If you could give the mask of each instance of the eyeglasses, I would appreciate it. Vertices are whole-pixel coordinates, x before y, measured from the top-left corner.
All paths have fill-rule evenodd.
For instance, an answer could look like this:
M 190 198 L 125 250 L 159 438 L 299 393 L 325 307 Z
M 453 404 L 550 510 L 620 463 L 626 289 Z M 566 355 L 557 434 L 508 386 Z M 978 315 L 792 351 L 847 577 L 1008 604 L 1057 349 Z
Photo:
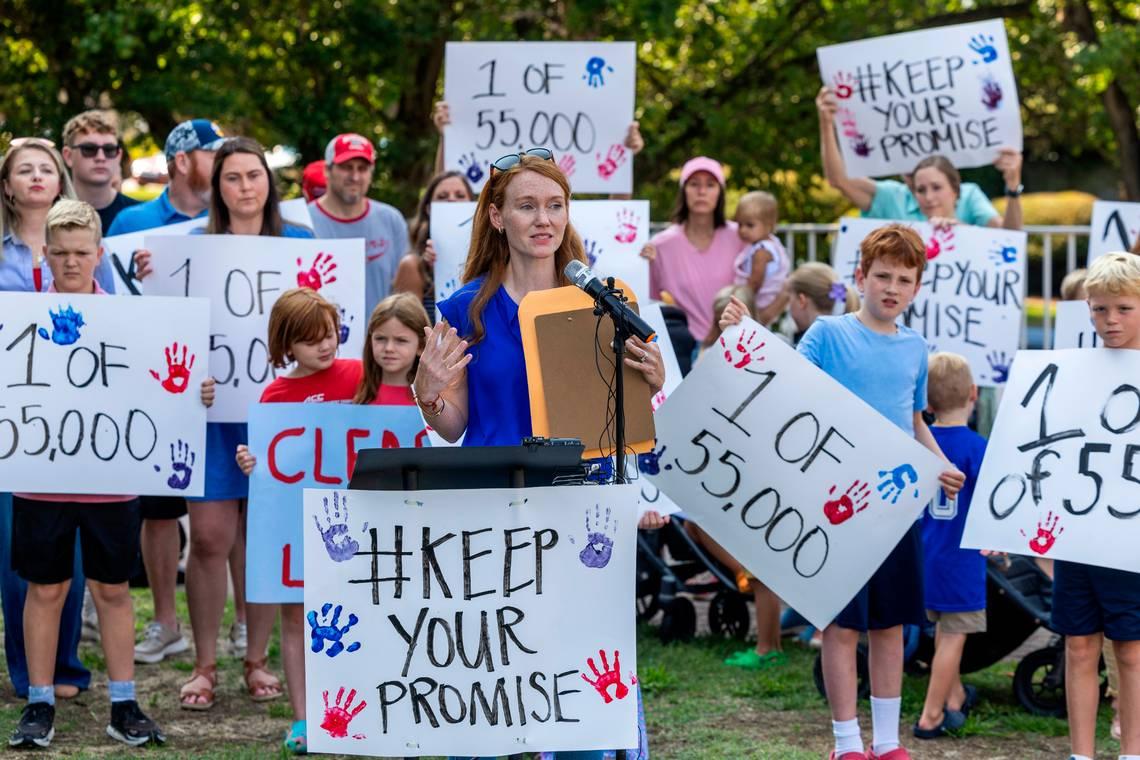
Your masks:
M 104 157 L 108 159 L 116 158 L 120 154 L 121 146 L 118 144 L 106 144 L 82 143 L 71 147 L 78 149 L 84 158 L 94 158 L 101 149 Z
M 504 172 L 519 164 L 524 156 L 533 156 L 545 160 L 554 161 L 554 156 L 552 151 L 546 148 L 532 148 L 520 153 L 515 153 L 506 155 L 498 159 L 491 164 L 491 169 Z

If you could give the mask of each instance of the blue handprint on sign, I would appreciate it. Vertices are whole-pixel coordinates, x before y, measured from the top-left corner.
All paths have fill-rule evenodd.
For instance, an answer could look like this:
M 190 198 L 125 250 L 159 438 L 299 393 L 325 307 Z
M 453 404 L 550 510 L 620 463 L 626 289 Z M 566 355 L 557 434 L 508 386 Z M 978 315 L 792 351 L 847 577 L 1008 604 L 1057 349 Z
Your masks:
M 879 470 L 879 477 L 882 478 L 877 487 L 880 497 L 885 501 L 889 501 L 892 505 L 897 503 L 898 499 L 909 486 L 917 484 L 918 476 L 912 464 L 902 464 L 891 470 Z M 913 491 L 914 498 L 918 496 L 919 491 L 917 487 Z
M 599 506 L 595 505 L 593 531 L 588 508 L 585 515 L 586 531 L 586 545 L 579 554 L 579 558 L 582 564 L 589 568 L 600 569 L 607 566 L 611 558 L 613 546 L 613 540 L 609 535 L 611 510 L 607 506 L 603 525 Z M 612 529 L 617 530 L 617 522 L 615 519 Z
M 998 264 L 1009 264 L 1016 263 L 1017 259 L 1017 248 L 1014 246 L 1005 246 L 995 243 L 996 247 L 990 252 L 990 258 Z
M 316 526 L 321 536 L 330 559 L 336 562 L 342 562 L 351 558 L 360 549 L 357 541 L 349 535 L 347 497 L 340 497 L 339 492 L 334 492 L 332 498 L 333 502 L 331 513 L 328 496 L 323 498 L 323 503 L 326 527 L 322 527 L 320 517 L 313 515 Z
M 998 352 L 996 350 L 987 355 L 987 359 L 993 372 L 992 378 L 996 384 L 1003 384 L 1007 382 L 1011 361 L 1005 352 Z
M 476 156 L 473 152 L 459 157 L 459 165 L 463 169 L 468 180 L 473 184 L 478 184 L 485 174 L 482 165 L 487 162 L 480 162 Z
M 353 642 L 346 647 L 342 639 L 353 626 L 360 622 L 355 614 L 349 614 L 347 624 L 339 627 L 340 616 L 342 612 L 342 604 L 334 606 L 330 603 L 325 603 L 321 609 L 319 622 L 316 610 L 310 610 L 307 614 L 307 619 L 311 629 L 311 651 L 318 654 L 323 650 L 328 657 L 332 658 L 344 651 L 355 652 L 361 648 L 361 642 Z M 332 612 L 331 621 L 329 617 L 330 609 Z M 326 642 L 331 645 L 325 649 Z
M 338 339 L 339 344 L 342 345 L 346 343 L 350 334 L 350 323 L 354 320 L 354 316 L 348 315 L 343 307 L 339 307 L 340 317 L 340 323 Z
M 663 445 L 658 451 L 655 447 L 651 452 L 644 454 L 639 454 L 637 458 L 639 472 L 649 475 L 658 475 L 662 469 L 660 461 L 665 452 L 667 447 Z M 672 465 L 665 464 L 664 470 L 672 470 Z
M 196 454 L 191 450 L 190 445 L 179 439 L 177 443 L 177 450 L 175 443 L 170 443 L 171 463 L 172 472 L 167 480 L 167 485 L 171 488 L 178 490 L 184 490 L 188 488 L 192 475 L 192 469 L 196 459 Z
M 603 58 L 595 56 L 588 59 L 586 66 L 586 72 L 582 78 L 587 80 L 588 86 L 596 88 L 604 86 L 604 81 L 603 70 L 613 73 L 614 69 L 610 66 L 608 66 Z
M 53 325 L 53 330 L 50 336 L 50 340 L 57 345 L 71 345 L 77 342 L 80 337 L 79 329 L 86 325 L 81 313 L 74 310 L 70 305 L 65 308 L 61 308 L 58 312 L 48 311 Z M 41 338 L 48 339 L 49 335 L 46 329 L 40 327 L 38 331 Z
M 599 256 L 603 251 L 598 246 L 597 241 L 587 239 L 583 240 L 583 245 L 588 261 L 588 266 L 593 268 Z
M 981 62 L 987 64 L 991 63 L 997 59 L 998 53 L 994 45 L 994 37 L 990 35 L 979 34 L 970 39 L 969 45 L 970 49 L 981 56 Z M 975 65 L 980 61 L 974 61 Z

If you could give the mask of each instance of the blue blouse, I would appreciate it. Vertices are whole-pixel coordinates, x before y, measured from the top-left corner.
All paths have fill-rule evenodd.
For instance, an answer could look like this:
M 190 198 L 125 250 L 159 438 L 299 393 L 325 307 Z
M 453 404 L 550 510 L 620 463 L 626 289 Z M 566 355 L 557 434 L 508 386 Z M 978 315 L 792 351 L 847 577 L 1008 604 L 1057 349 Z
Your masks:
M 5 234 L 0 252 L 0 291 L 13 292 L 36 292 L 33 276 L 33 258 L 31 248 L 10 230 Z M 93 277 L 107 293 L 115 293 L 114 280 L 109 257 L 104 256 L 97 265 Z M 42 282 L 42 291 L 46 292 L 54 277 L 44 258 L 41 262 Z
M 532 435 L 529 395 L 522 341 L 518 317 L 518 305 L 501 285 L 485 307 L 482 316 L 486 335 L 481 341 L 468 349 L 473 358 L 467 366 L 468 421 L 463 446 L 488 446 L 519 445 L 524 438 Z M 468 309 L 484 281 L 481 277 L 465 285 L 437 306 L 442 315 L 461 337 L 469 337 L 473 331 Z

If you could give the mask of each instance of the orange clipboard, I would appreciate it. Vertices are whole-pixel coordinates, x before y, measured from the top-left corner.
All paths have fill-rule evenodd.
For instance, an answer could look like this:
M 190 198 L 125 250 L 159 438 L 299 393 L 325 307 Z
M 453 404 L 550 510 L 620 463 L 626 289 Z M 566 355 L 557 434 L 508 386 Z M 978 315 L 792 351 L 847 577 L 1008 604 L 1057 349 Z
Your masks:
M 586 446 L 583 458 L 595 458 L 613 455 L 613 444 L 606 431 L 608 383 L 613 374 L 613 323 L 609 316 L 595 317 L 593 300 L 577 287 L 567 286 L 528 293 L 519 305 L 519 319 L 529 390 L 532 430 L 534 436 L 577 438 Z M 652 450 L 655 438 L 650 387 L 641 372 L 623 365 L 627 452 L 646 453 Z M 630 305 L 636 311 L 636 301 L 627 285 L 618 280 L 615 285 L 630 295 Z M 601 354 L 594 349 L 596 338 Z

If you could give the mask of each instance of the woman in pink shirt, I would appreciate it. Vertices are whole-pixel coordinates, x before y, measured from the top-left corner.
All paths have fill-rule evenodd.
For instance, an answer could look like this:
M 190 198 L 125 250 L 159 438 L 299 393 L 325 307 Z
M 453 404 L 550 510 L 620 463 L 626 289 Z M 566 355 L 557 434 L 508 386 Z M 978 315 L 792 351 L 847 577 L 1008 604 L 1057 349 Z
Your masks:
M 734 281 L 734 259 L 744 245 L 739 236 L 735 222 L 728 221 L 725 212 L 725 180 L 722 165 L 711 158 L 700 156 L 687 161 L 681 169 L 680 184 L 681 188 L 669 227 L 652 238 L 640 253 L 650 260 L 650 292 L 653 299 L 668 300 L 661 294 L 668 293 L 672 300 L 687 316 L 690 332 L 699 345 L 713 327 L 712 308 L 718 290 Z

